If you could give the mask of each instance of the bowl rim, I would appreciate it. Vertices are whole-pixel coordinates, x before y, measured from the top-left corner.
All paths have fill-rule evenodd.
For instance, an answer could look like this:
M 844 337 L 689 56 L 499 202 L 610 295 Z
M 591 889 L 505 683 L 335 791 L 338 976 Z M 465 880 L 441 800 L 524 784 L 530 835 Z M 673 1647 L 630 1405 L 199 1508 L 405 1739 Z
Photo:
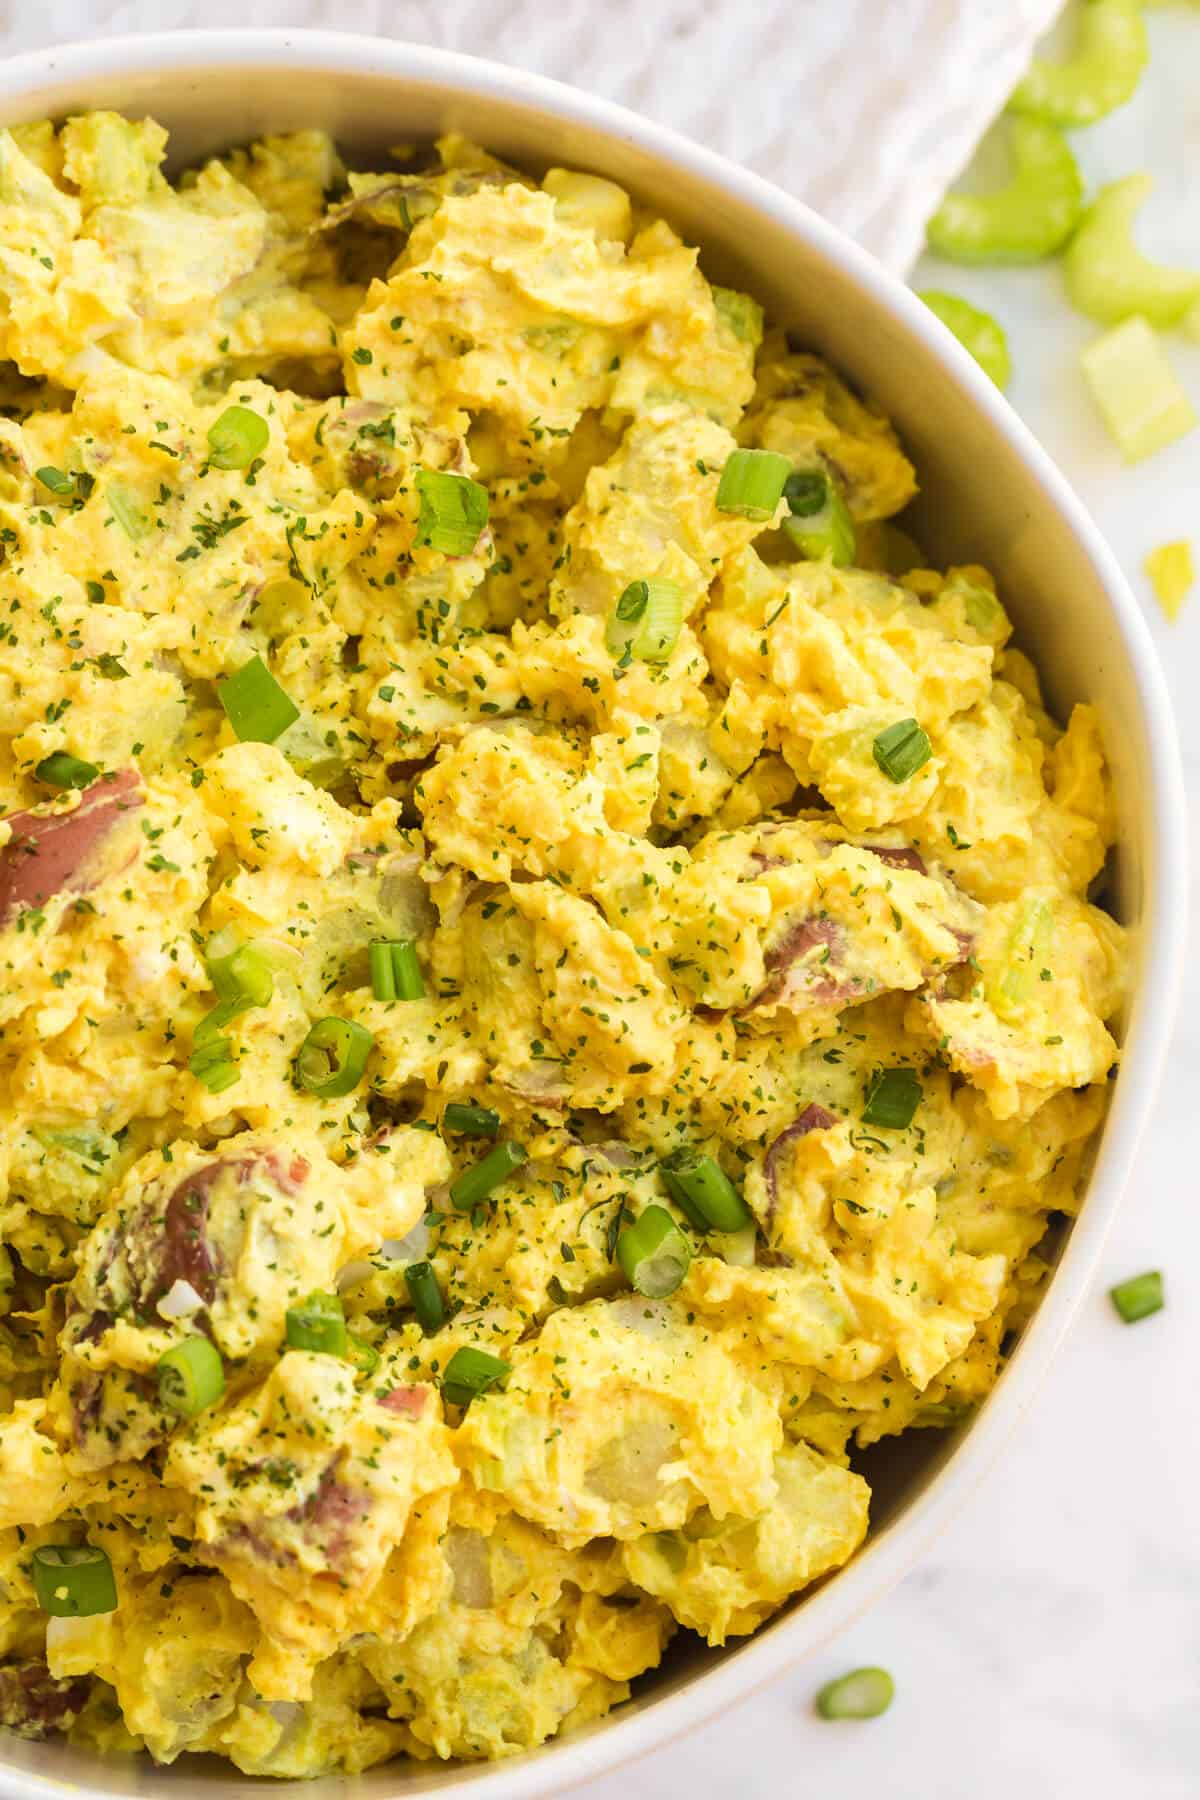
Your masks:
M 901 280 L 801 200 L 674 130 L 605 98 L 516 67 L 437 47 L 359 33 L 279 27 L 123 34 L 25 52 L 0 62 L 0 108 L 62 85 L 136 74 L 183 75 L 193 69 L 293 68 L 425 82 L 454 89 L 465 99 L 489 99 L 544 112 L 618 140 L 721 189 L 807 243 L 868 293 L 871 301 L 950 369 L 979 414 L 1026 466 L 1048 508 L 1057 513 L 1086 554 L 1115 621 L 1140 703 L 1151 779 L 1146 801 L 1150 817 L 1143 977 L 1101 1153 L 1068 1244 L 1015 1357 L 958 1445 L 897 1520 L 774 1629 L 753 1635 L 715 1663 L 635 1712 L 617 1712 L 584 1733 L 492 1765 L 461 1765 L 461 1778 L 440 1788 L 446 1794 L 479 1786 L 490 1800 L 530 1800 L 564 1791 L 679 1737 L 778 1677 L 833 1636 L 898 1581 L 974 1490 L 1030 1404 L 1088 1290 L 1134 1160 L 1169 1042 L 1186 939 L 1187 815 L 1182 766 L 1168 691 L 1147 624 L 1113 554 L 1067 479 L 969 355 Z M 82 1785 L 0 1765 L 0 1800 L 89 1793 Z

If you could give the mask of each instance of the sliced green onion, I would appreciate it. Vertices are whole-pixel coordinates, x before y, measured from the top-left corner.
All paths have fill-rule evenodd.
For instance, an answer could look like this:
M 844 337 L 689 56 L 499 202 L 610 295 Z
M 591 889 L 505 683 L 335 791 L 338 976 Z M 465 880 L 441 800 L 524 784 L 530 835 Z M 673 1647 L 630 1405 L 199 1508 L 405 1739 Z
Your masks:
M 1080 356 L 1084 375 L 1110 432 L 1128 462 L 1136 462 L 1159 451 L 1189 432 L 1197 424 L 1197 414 L 1187 393 L 1177 379 L 1163 347 L 1145 318 L 1130 318 L 1091 344 Z
M 878 1071 L 872 1079 L 867 1090 L 862 1116 L 863 1123 L 887 1129 L 905 1130 L 911 1123 L 922 1098 L 922 1088 L 915 1071 L 905 1066 Z
M 873 742 L 874 759 L 881 772 L 895 784 L 905 783 L 930 759 L 932 752 L 931 741 L 915 719 L 909 718 L 896 723 L 877 734 Z
M 648 662 L 663 662 L 669 659 L 677 641 L 683 623 L 683 593 L 676 583 L 661 579 L 645 579 L 632 581 L 622 593 L 606 626 L 606 644 L 610 654 Z
M 380 1361 L 380 1354 L 374 1345 L 357 1334 L 348 1331 L 347 1336 L 346 1356 L 360 1375 L 369 1376 L 378 1368 Z
M 492 1109 L 468 1103 L 447 1103 L 443 1113 L 442 1124 L 445 1131 L 458 1134 L 481 1137 L 497 1137 L 501 1122 L 499 1114 Z
M 421 499 L 416 541 L 448 556 L 464 556 L 472 553 L 488 521 L 489 497 L 486 487 L 464 476 L 418 468 L 414 479 Z
M 35 479 L 52 493 L 61 497 L 73 496 L 77 490 L 75 476 L 53 466 L 45 466 L 35 471 Z
M 498 1144 L 471 1168 L 463 1172 L 450 1184 L 449 1193 L 452 1202 L 457 1211 L 468 1212 L 501 1184 L 526 1161 L 527 1153 L 520 1144 L 507 1140 Z
M 352 1092 L 362 1078 L 374 1040 L 373 1034 L 359 1023 L 334 1016 L 326 1016 L 315 1023 L 302 1043 L 296 1059 L 296 1075 L 301 1086 L 321 1098 L 336 1098 Z
M 1160 329 L 1178 324 L 1200 300 L 1200 273 L 1160 264 L 1143 255 L 1134 239 L 1134 222 L 1153 185 L 1150 175 L 1138 173 L 1105 186 L 1090 205 L 1065 255 L 1063 267 L 1068 295 L 1075 308 L 1100 323 L 1111 325 L 1138 315 Z
M 218 696 L 236 735 L 242 741 L 272 743 L 300 717 L 300 711 L 271 673 L 257 653 L 234 674 L 217 682 Z
M 369 963 L 373 995 L 379 1001 L 413 1000 L 423 998 L 426 992 L 414 942 L 410 940 L 389 941 L 377 940 L 369 945 Z
M 139 505 L 135 497 L 126 487 L 116 482 L 109 482 L 105 489 L 105 495 L 114 518 L 129 539 L 135 542 L 146 536 L 152 527 L 151 520 Z
M 1014 118 L 1009 131 L 1015 174 L 1005 187 L 986 195 L 950 194 L 926 226 L 930 249 L 950 260 L 972 264 L 1037 262 L 1057 252 L 1078 225 L 1083 203 L 1083 181 L 1068 142 L 1057 127 L 1028 118 Z
M 233 1058 L 231 1041 L 225 1036 L 216 1036 L 195 1045 L 189 1059 L 189 1071 L 214 1096 L 226 1090 L 240 1079 L 240 1072 Z
M 776 451 L 739 448 L 732 452 L 723 468 L 716 497 L 716 509 L 755 521 L 766 521 L 772 518 L 783 495 L 785 483 L 792 469 L 791 460 Z
M 886 1711 L 894 1698 L 894 1680 L 885 1669 L 865 1666 L 827 1684 L 817 1693 L 815 1705 L 819 1716 L 828 1720 L 854 1719 L 859 1720 L 877 1717 Z
M 1079 41 L 1072 57 L 1056 64 L 1037 58 L 1009 101 L 1011 110 L 1061 126 L 1080 127 L 1094 123 L 1127 102 L 1135 93 L 1150 52 L 1139 0 L 1091 0 L 1079 16 Z
M 114 1576 L 110 1560 L 103 1550 L 92 1546 L 44 1545 L 34 1550 L 32 1557 L 32 1579 L 38 1602 L 44 1612 L 54 1617 L 71 1618 L 89 1617 L 114 1611 L 118 1603 Z
M 220 1399 L 226 1387 L 222 1359 L 214 1344 L 205 1336 L 197 1334 L 188 1337 L 165 1352 L 155 1367 L 160 1403 L 169 1410 L 186 1417 L 195 1416 Z
M 713 1156 L 706 1156 L 660 1164 L 660 1171 L 670 1193 L 698 1229 L 729 1233 L 739 1231 L 751 1222 L 753 1214 Z
M 445 1314 L 444 1300 L 436 1275 L 430 1262 L 422 1261 L 407 1265 L 404 1272 L 405 1281 L 417 1320 L 427 1335 L 435 1334 L 444 1322 Z
M 48 785 L 61 789 L 79 790 L 87 787 L 96 780 L 100 772 L 98 766 L 63 752 L 56 752 L 46 757 L 37 764 L 34 772 L 37 779 Z
M 445 1399 L 454 1405 L 465 1407 L 474 1399 L 503 1381 L 511 1371 L 511 1365 L 506 1361 L 474 1347 L 464 1346 L 456 1350 L 447 1365 L 442 1380 L 442 1388 Z
M 852 565 L 856 551 L 856 536 L 851 514 L 836 486 L 823 470 L 796 471 L 789 475 L 783 491 L 789 510 L 782 523 L 783 530 L 802 557 L 811 560 L 829 559 L 836 568 Z
M 928 289 L 919 292 L 918 297 L 954 335 L 1001 391 L 1007 388 L 1011 375 L 1011 361 L 1005 332 L 997 320 L 960 296 L 940 290 Z
M 218 469 L 237 470 L 247 468 L 251 462 L 265 451 L 269 440 L 269 425 L 262 416 L 247 407 L 235 405 L 224 410 L 208 430 L 209 462 Z
M 619 1234 L 616 1249 L 617 1259 L 631 1285 L 641 1294 L 652 1299 L 663 1298 L 676 1291 L 686 1277 L 691 1259 L 691 1250 L 686 1238 L 667 1209 L 651 1203 L 642 1212 L 634 1223 Z
M 1162 1272 L 1152 1271 L 1128 1279 L 1110 1289 L 1110 1298 L 1115 1309 L 1125 1323 L 1137 1322 L 1162 1309 L 1166 1305 Z
M 343 1357 L 347 1352 L 348 1338 L 342 1301 L 337 1295 L 314 1290 L 302 1303 L 287 1309 L 285 1317 L 286 1340 L 289 1347 L 310 1352 Z
M 273 976 L 270 964 L 262 952 L 249 945 L 239 945 L 227 951 L 218 946 L 218 939 L 215 935 L 209 942 L 206 955 L 206 968 L 214 989 L 223 1001 L 239 1001 L 247 1007 L 267 1005 L 273 994 Z

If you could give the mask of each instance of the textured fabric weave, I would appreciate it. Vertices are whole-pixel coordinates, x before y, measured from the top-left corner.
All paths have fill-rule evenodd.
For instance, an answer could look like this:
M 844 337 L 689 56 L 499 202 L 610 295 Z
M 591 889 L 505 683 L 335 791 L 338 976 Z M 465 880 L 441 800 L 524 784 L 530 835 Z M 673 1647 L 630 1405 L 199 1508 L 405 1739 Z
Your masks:
M 1035 38 L 1054 20 L 1062 0 L 361 0 L 353 8 L 326 0 L 144 0 L 111 5 L 104 0 L 10 0 L 0 8 L 0 53 L 110 33 L 224 26 L 320 26 L 378 34 L 471 52 L 576 83 L 668 123 L 803 197 L 897 270 L 906 271 L 920 248 L 924 220 L 968 157 L 1025 67 Z

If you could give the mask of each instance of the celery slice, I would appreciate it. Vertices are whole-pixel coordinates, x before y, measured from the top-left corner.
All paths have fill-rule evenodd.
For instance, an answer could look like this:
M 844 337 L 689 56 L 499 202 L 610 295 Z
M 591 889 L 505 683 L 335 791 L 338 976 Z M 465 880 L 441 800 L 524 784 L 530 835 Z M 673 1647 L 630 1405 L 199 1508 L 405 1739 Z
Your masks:
M 1002 392 L 1007 386 L 1012 372 L 1006 335 L 999 323 L 989 314 L 975 307 L 962 297 L 939 290 L 922 290 L 917 296 L 949 329 Z
M 989 988 L 988 998 L 995 1012 L 1003 1019 L 1012 1019 L 1035 991 L 1052 948 L 1054 933 L 1054 916 L 1049 900 L 1033 898 L 1022 903 L 1007 944 L 1005 959 Z
M 1161 545 L 1147 554 L 1144 566 L 1162 610 L 1173 623 L 1195 581 L 1195 569 L 1190 543 L 1183 540 Z
M 1133 462 L 1150 456 L 1183 436 L 1197 424 L 1197 416 L 1189 398 L 1175 376 L 1162 345 L 1144 318 L 1135 316 L 1087 346 L 1081 356 L 1082 369 L 1109 430 L 1127 460 Z
M 1066 253 L 1064 267 L 1069 298 L 1079 311 L 1101 323 L 1114 324 L 1138 314 L 1160 329 L 1177 324 L 1200 300 L 1200 273 L 1157 264 L 1139 252 L 1133 237 L 1134 219 L 1153 186 L 1150 175 L 1136 174 L 1105 186 L 1092 203 Z
M 1080 17 L 1078 43 L 1072 56 L 1058 64 L 1036 59 L 1008 102 L 1012 110 L 1059 126 L 1076 127 L 1092 124 L 1128 101 L 1136 90 L 1149 55 L 1147 34 L 1139 0 L 1090 0 Z
M 984 195 L 950 194 L 926 226 L 930 250 L 951 260 L 972 264 L 1003 263 L 1018 264 L 1040 261 L 1059 250 L 1077 226 L 1083 209 L 1083 181 L 1068 142 L 1058 127 L 1034 119 L 1017 117 L 1008 124 L 1014 171 L 1006 186 Z

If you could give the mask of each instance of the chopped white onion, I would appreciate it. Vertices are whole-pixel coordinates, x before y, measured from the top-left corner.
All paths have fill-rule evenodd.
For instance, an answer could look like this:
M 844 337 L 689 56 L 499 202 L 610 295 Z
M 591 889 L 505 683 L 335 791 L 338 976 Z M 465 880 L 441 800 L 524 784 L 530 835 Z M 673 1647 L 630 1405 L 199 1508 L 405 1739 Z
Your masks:
M 381 1253 L 387 1258 L 405 1262 L 420 1261 L 427 1257 L 430 1244 L 430 1229 L 423 1216 L 403 1238 L 385 1240 L 381 1246 Z
M 372 1263 L 363 1259 L 355 1259 L 345 1265 L 337 1275 L 336 1284 L 339 1293 L 369 1278 L 375 1271 Z
M 205 1302 L 193 1285 L 179 1277 L 165 1295 L 158 1301 L 156 1309 L 161 1317 L 170 1320 L 188 1319 L 204 1308 Z

